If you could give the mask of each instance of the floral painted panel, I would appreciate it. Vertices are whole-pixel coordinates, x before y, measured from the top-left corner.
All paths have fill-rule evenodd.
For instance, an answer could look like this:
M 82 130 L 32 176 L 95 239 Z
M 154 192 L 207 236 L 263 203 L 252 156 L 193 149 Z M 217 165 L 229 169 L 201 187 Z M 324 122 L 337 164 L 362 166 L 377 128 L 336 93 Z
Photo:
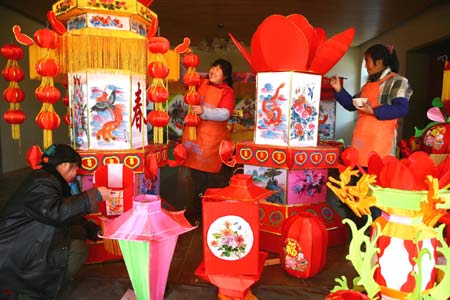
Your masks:
M 233 215 L 227 215 L 216 219 L 209 227 L 207 233 L 207 244 L 212 253 L 218 258 L 230 261 L 240 260 L 248 254 L 252 248 L 254 240 L 254 236 L 249 223 L 241 217 Z
M 124 17 L 112 15 L 102 14 L 96 14 L 88 13 L 88 27 L 107 29 L 124 30 L 130 31 L 130 22 L 128 17 Z
M 289 133 L 289 146 L 299 147 L 310 146 L 316 146 L 318 138 L 318 127 L 319 109 L 321 80 L 321 76 L 301 73 L 292 73 L 291 102 L 290 110 Z
M 69 82 L 68 86 L 69 92 L 69 105 L 71 108 L 71 124 L 73 124 L 71 136 L 71 144 L 75 145 L 75 148 L 84 150 L 88 149 L 88 144 L 89 140 L 88 133 L 88 107 L 87 78 L 86 73 L 69 73 L 68 78 Z

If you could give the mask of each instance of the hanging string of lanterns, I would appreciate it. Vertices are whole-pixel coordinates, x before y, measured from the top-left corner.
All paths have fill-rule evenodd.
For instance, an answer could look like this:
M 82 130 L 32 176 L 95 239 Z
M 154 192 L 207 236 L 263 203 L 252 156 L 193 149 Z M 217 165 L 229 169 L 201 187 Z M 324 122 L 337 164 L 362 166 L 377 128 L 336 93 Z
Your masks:
M 185 127 L 188 131 L 188 139 L 194 141 L 196 140 L 196 127 L 200 121 L 200 117 L 192 110 L 192 105 L 198 105 L 200 102 L 200 96 L 196 88 L 200 82 L 201 79 L 199 73 L 196 72 L 196 68 L 199 64 L 199 57 L 193 53 L 189 48 L 183 56 L 183 65 L 187 68 L 187 72 L 183 78 L 183 82 L 188 88 L 184 96 L 184 101 L 188 106 L 188 111 L 186 116 L 184 120 Z
M 23 51 L 19 46 L 12 44 L 8 44 L 1 47 L 1 55 L 7 59 L 7 63 L 5 67 L 2 71 L 2 75 L 4 79 L 10 82 L 7 88 L 3 92 L 4 100 L 9 103 L 9 110 L 6 111 L 3 116 L 4 120 L 11 125 L 11 135 L 13 140 L 18 140 L 20 143 L 20 126 L 26 119 L 25 113 L 20 108 L 20 103 L 24 101 L 25 95 L 24 91 L 19 87 L 19 82 L 24 79 L 24 72 L 17 62 L 22 59 L 24 55 Z
M 57 129 L 60 125 L 60 117 L 54 110 L 53 105 L 60 99 L 61 95 L 60 91 L 55 87 L 53 78 L 60 73 L 60 66 L 56 58 L 52 56 L 50 49 L 55 49 L 59 47 L 60 41 L 60 36 L 54 31 L 46 28 L 35 31 L 34 40 L 37 46 L 41 48 L 47 49 L 45 56 L 37 61 L 35 68 L 36 72 L 41 76 L 41 84 L 35 89 L 35 97 L 43 104 L 40 111 L 35 119 L 37 124 L 43 131 L 43 147 L 46 148 L 52 144 L 52 130 Z
M 163 132 L 163 128 L 168 125 L 170 118 L 164 107 L 163 103 L 168 102 L 169 94 L 167 86 L 163 80 L 169 75 L 169 69 L 165 61 L 164 54 L 170 49 L 170 43 L 165 37 L 151 37 L 148 42 L 148 48 L 150 52 L 154 54 L 155 60 L 148 65 L 147 72 L 150 77 L 152 77 L 152 82 L 150 86 L 147 90 L 147 100 L 154 102 L 154 109 L 147 114 L 147 122 L 153 126 L 153 139 L 155 144 L 162 144 L 164 140 Z

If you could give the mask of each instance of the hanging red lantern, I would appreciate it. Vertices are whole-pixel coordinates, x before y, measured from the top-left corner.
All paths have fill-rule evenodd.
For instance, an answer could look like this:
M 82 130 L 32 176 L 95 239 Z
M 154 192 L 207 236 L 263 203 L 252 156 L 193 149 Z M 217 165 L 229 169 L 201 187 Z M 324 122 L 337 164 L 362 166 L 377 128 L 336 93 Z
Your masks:
M 23 90 L 19 87 L 18 86 L 15 82 L 16 86 L 10 84 L 10 86 L 4 90 L 3 95 L 4 99 L 9 103 L 19 103 L 23 101 L 25 97 L 25 94 Z
M 42 29 L 38 29 L 34 34 L 34 40 L 37 45 L 42 48 L 44 48 L 55 49 L 59 47 L 60 41 L 60 36 L 54 31 L 50 29 L 46 28 Z
M 21 124 L 25 121 L 26 117 L 24 113 L 21 110 L 15 109 L 11 110 L 7 110 L 4 114 L 3 117 L 6 122 L 13 125 L 17 124 Z
M 183 65 L 188 68 L 194 68 L 198 66 L 200 62 L 199 58 L 196 54 L 190 53 L 183 55 Z
M 13 81 L 17 82 L 22 81 L 25 75 L 23 70 L 18 66 L 16 61 L 13 61 L 10 66 L 5 67 L 2 71 L 2 74 L 5 80 L 9 81 Z
M 69 106 L 69 97 L 68 95 L 64 95 L 62 99 L 63 103 L 65 106 Z
M 191 89 L 191 87 L 186 94 L 185 92 L 184 98 L 184 102 L 189 105 L 198 105 L 200 102 L 200 95 L 196 90 L 195 88 Z
M 167 112 L 163 111 L 159 111 L 153 110 L 154 111 L 150 111 L 147 116 L 147 120 L 152 126 L 157 127 L 164 127 L 168 125 L 170 118 Z
M 159 53 L 163 54 L 167 52 L 170 48 L 170 43 L 166 38 L 162 37 L 158 36 L 160 37 L 153 37 L 148 40 L 148 48 L 150 52 L 155 53 Z
M 20 60 L 22 59 L 24 55 L 23 51 L 19 46 L 12 44 L 7 44 L 3 46 L 2 46 L 0 50 L 0 53 L 8 60 Z
M 68 125 L 70 125 L 71 124 L 70 115 L 71 114 L 67 113 L 65 114 L 63 119 L 65 124 Z
M 161 103 L 166 101 L 169 97 L 169 93 L 167 89 L 163 86 L 151 86 L 147 91 L 147 96 L 150 101 L 157 103 Z
M 159 61 L 155 61 L 150 63 L 147 69 L 147 73 L 153 78 L 163 78 L 167 77 L 169 73 L 169 69 L 167 65 L 163 62 Z
M 48 85 L 42 85 L 38 87 L 37 87 L 35 91 L 35 95 L 38 100 L 43 103 L 47 103 L 54 104 L 59 100 L 61 96 L 60 92 L 56 87 Z
M 184 120 L 184 122 L 185 126 L 190 127 L 195 127 L 199 124 L 200 120 L 200 118 L 197 114 L 193 113 L 189 113 L 191 114 L 187 114 Z
M 56 59 L 50 57 L 48 58 L 39 59 L 35 66 L 35 69 L 38 74 L 43 77 L 53 77 L 57 76 L 60 72 L 60 68 L 59 64 L 56 60 Z
M 58 128 L 60 124 L 60 119 L 59 115 L 52 110 L 48 111 L 41 110 L 36 117 L 36 122 L 38 126 L 42 129 L 47 130 L 53 130 Z
M 200 75 L 196 72 L 189 72 L 185 74 L 183 78 L 183 81 L 186 86 L 196 86 L 200 83 L 201 79 Z

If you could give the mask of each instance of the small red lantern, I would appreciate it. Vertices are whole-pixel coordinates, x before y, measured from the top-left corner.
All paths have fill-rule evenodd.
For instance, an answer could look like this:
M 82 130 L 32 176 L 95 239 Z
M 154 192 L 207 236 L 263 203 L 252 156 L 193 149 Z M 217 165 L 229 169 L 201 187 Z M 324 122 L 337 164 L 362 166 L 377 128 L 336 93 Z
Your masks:
M 4 113 L 3 117 L 6 122 L 13 125 L 20 124 L 21 124 L 25 121 L 26 117 L 24 113 L 20 110 L 14 109 L 13 110 L 9 110 Z
M 68 125 L 70 125 L 71 124 L 70 115 L 71 114 L 67 113 L 65 114 L 63 119 L 65 124 Z
M 188 68 L 194 68 L 198 66 L 200 62 L 199 58 L 196 54 L 190 53 L 183 55 L 183 65 Z
M 64 95 L 62 99 L 63 103 L 65 106 L 69 106 L 69 97 L 68 95 Z
M 200 75 L 196 72 L 189 72 L 185 74 L 183 78 L 183 81 L 186 86 L 195 86 L 199 84 L 201 80 Z
M 150 52 L 155 53 L 159 53 L 163 54 L 167 52 L 170 48 L 170 44 L 168 40 L 166 38 L 162 37 L 153 37 L 148 40 L 148 48 Z
M 58 114 L 53 111 L 45 111 L 41 110 L 36 117 L 36 122 L 38 126 L 42 129 L 47 130 L 53 130 L 58 128 L 60 124 L 60 118 Z
M 150 111 L 147 116 L 147 120 L 152 126 L 157 127 L 164 127 L 168 125 L 170 118 L 167 112 L 163 111 L 162 111 L 152 110 L 154 111 Z
M 169 97 L 169 93 L 167 89 L 163 86 L 151 86 L 147 91 L 147 96 L 150 101 L 157 103 L 161 103 L 166 101 Z
M 184 102 L 189 105 L 198 105 L 200 102 L 200 94 L 193 88 L 194 89 L 189 89 L 188 91 L 184 96 Z
M 328 240 L 328 234 L 325 226 L 321 220 L 312 213 L 307 212 L 289 217 L 282 226 L 282 240 L 284 244 L 280 256 L 281 265 L 287 273 L 298 278 L 308 278 L 313 276 L 323 269 L 326 263 Z
M 148 67 L 147 72 L 152 78 L 166 78 L 169 73 L 169 69 L 167 65 L 163 62 L 157 61 L 153 61 L 155 62 L 151 62 Z
M 190 127 L 195 127 L 199 124 L 200 120 L 200 118 L 197 114 L 193 113 L 189 113 L 191 114 L 187 114 L 184 120 L 184 122 L 185 126 Z
M 12 44 L 8 44 L 1 47 L 0 52 L 7 60 L 20 60 L 22 59 L 24 55 L 23 51 L 19 46 Z
M 23 101 L 25 97 L 25 93 L 24 92 L 20 87 L 10 86 L 4 90 L 3 95 L 4 99 L 9 103 L 19 103 Z
M 22 80 L 23 80 L 24 76 L 25 76 L 24 71 L 18 66 L 16 61 L 13 61 L 12 65 L 8 67 L 8 66 L 3 69 L 2 71 L 2 75 L 6 81 L 13 81 L 18 82 Z
M 60 41 L 60 37 L 55 31 L 45 28 L 44 29 L 40 29 L 35 32 L 34 36 L 34 40 L 37 45 L 42 48 L 44 48 L 55 49 L 59 47 Z
M 59 100 L 61 96 L 60 92 L 56 87 L 52 86 L 51 86 L 42 85 L 35 89 L 35 95 L 38 100 L 43 103 L 47 103 L 54 104 Z
M 36 63 L 35 68 L 36 71 L 40 76 L 45 77 L 53 77 L 57 76 L 60 72 L 60 68 L 59 64 L 56 60 L 56 59 L 49 57 L 51 58 L 45 58 L 41 59 Z

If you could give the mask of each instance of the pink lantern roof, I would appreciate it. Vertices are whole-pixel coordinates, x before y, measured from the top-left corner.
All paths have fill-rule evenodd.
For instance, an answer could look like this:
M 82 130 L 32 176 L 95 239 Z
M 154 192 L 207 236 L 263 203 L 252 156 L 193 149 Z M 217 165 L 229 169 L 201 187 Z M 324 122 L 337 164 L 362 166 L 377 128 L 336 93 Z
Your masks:
M 327 40 L 325 31 L 321 28 L 314 28 L 303 15 L 295 14 L 284 16 L 275 14 L 268 17 L 259 25 L 251 40 L 251 54 L 237 40 L 231 33 L 227 33 L 255 73 L 260 72 L 294 71 L 311 72 L 323 75 L 329 71 L 342 57 L 351 45 L 355 32 L 354 28 L 349 28 Z
M 104 219 L 104 233 L 102 238 L 123 240 L 146 241 L 154 240 L 159 241 L 164 240 L 172 236 L 182 234 L 196 228 L 198 226 L 192 226 L 184 216 L 184 211 L 171 212 L 161 209 L 161 200 L 159 196 L 155 195 L 137 195 L 133 202 L 133 208 L 124 213 L 118 217 L 113 219 Z

